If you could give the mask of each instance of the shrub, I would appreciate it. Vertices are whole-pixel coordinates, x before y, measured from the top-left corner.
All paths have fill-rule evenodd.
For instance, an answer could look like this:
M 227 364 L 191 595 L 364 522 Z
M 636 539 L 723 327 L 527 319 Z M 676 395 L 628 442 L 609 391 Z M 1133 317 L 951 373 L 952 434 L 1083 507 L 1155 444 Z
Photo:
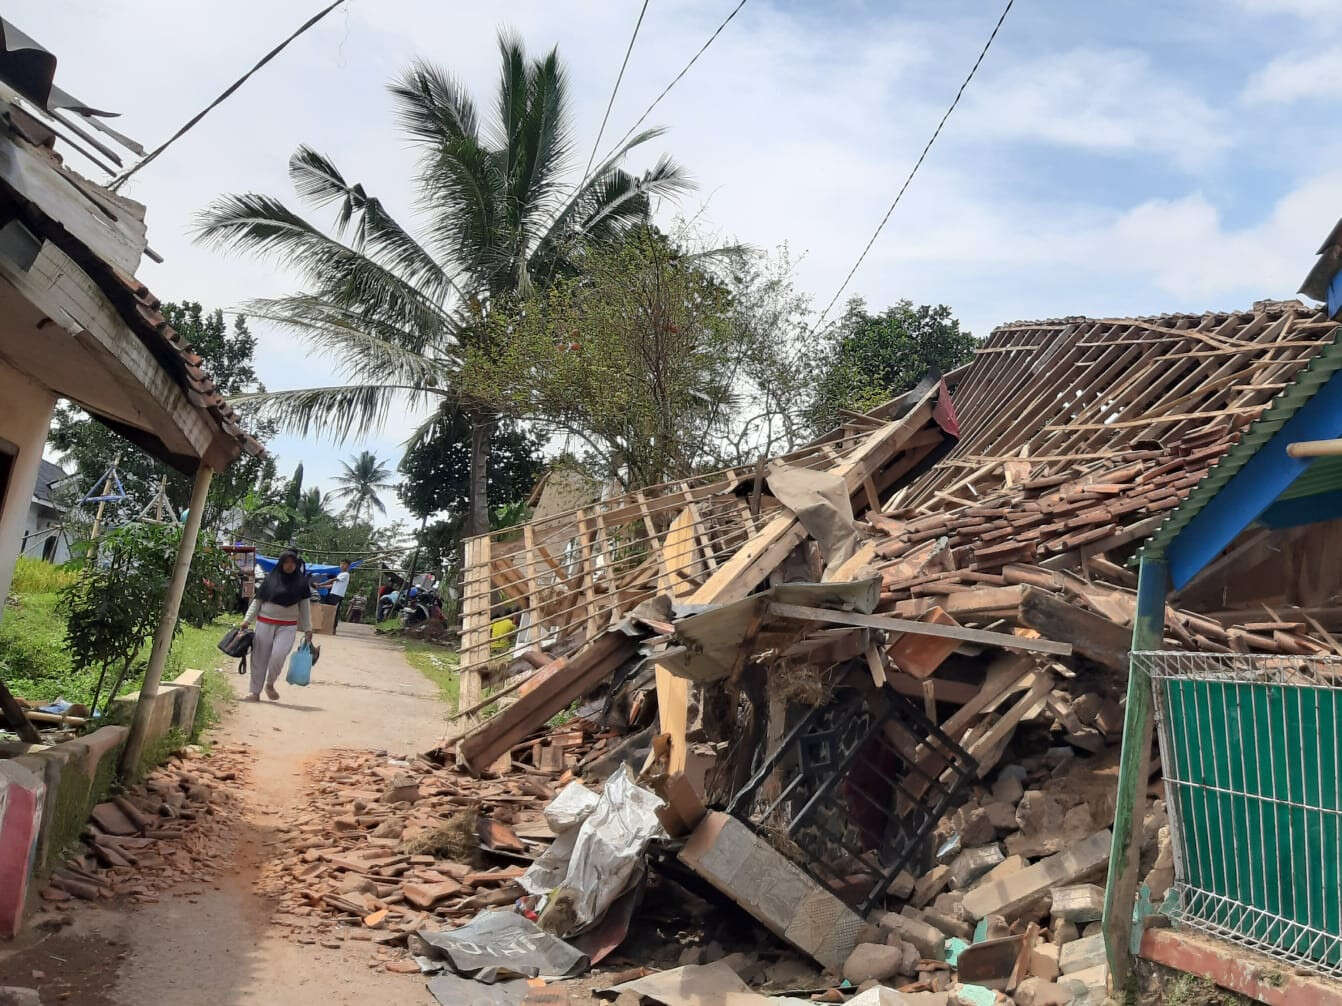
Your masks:
M 60 592 L 59 611 L 67 618 L 66 641 L 74 668 L 97 673 L 91 708 L 95 711 L 109 669 L 117 676 L 109 694 L 114 697 L 129 674 L 136 656 L 156 632 L 175 562 L 181 527 L 133 522 L 111 532 L 97 542 L 75 580 Z M 182 620 L 200 628 L 233 602 L 230 586 L 235 580 L 225 554 L 209 541 L 198 541 L 174 634 L 180 633 Z

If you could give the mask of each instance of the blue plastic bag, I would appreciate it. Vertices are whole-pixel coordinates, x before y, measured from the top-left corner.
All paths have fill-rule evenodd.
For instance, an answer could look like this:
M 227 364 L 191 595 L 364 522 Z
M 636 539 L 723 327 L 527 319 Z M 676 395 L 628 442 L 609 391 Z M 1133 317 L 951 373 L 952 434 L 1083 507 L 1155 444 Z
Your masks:
M 306 686 L 310 683 L 311 670 L 313 662 L 311 647 L 305 642 L 292 654 L 286 676 L 286 682 L 293 685 Z

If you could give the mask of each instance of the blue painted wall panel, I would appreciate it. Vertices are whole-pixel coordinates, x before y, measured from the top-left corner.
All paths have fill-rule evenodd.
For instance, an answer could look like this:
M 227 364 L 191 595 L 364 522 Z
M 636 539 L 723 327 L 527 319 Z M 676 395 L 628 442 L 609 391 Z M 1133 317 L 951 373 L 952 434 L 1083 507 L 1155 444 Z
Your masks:
M 1311 464 L 1310 459 L 1295 459 L 1286 455 L 1286 444 L 1297 441 L 1337 438 L 1342 432 L 1342 374 L 1341 370 L 1333 376 L 1254 456 L 1203 508 L 1178 535 L 1166 550 L 1173 589 L 1181 588 L 1266 509 Z

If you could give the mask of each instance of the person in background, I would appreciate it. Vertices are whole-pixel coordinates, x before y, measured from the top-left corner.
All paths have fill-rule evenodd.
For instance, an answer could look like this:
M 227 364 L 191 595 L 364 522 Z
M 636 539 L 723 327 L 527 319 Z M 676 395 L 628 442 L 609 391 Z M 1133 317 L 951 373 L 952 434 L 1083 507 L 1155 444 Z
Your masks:
M 312 638 L 309 577 L 296 552 L 290 548 L 281 553 L 274 567 L 261 583 L 241 623 L 244 628 L 256 627 L 251 658 L 250 693 L 243 701 L 258 702 L 263 688 L 270 700 L 279 700 L 279 694 L 274 687 L 299 631 L 304 633 L 306 642 L 310 645 Z
M 342 560 L 339 567 L 339 572 L 331 578 L 315 585 L 319 588 L 323 589 L 330 588 L 324 600 L 324 604 L 335 606 L 332 625 L 332 634 L 335 634 L 339 622 L 342 604 L 349 587 L 350 575 L 349 571 L 350 563 Z

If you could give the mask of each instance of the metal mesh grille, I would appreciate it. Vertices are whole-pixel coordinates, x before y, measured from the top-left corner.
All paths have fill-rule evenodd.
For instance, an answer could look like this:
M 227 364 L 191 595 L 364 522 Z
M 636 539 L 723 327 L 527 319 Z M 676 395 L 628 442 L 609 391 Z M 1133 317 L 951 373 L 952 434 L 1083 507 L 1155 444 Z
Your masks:
M 977 763 L 926 718 L 916 706 L 888 688 L 869 697 L 853 692 L 807 714 L 786 736 L 732 800 L 727 810 L 772 842 L 815 879 L 863 914 L 883 898 L 892 879 L 921 849 L 928 834 L 952 804 L 960 789 L 976 775 Z
M 1132 657 L 1151 676 L 1171 829 L 1176 878 L 1166 908 L 1178 922 L 1323 973 L 1342 977 L 1342 689 L 1342 658 L 1147 652 Z

